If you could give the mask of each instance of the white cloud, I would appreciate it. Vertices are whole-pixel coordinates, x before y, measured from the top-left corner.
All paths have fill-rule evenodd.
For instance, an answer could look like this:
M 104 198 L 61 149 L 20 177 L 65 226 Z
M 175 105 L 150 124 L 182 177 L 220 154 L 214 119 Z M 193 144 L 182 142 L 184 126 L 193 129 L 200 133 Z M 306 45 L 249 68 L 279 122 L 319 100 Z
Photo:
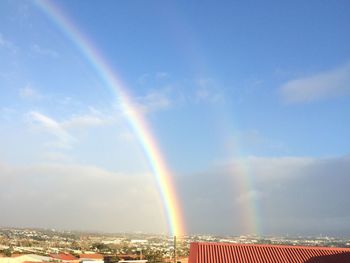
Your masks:
M 90 107 L 88 112 L 83 114 L 75 115 L 60 121 L 55 120 L 55 119 L 37 111 L 32 111 L 27 114 L 27 117 L 32 125 L 32 127 L 42 132 L 45 132 L 54 136 L 55 140 L 47 143 L 46 146 L 57 148 L 68 149 L 72 148 L 73 144 L 79 141 L 81 131 L 86 131 L 87 128 L 104 126 L 112 124 L 116 122 L 117 117 L 110 115 L 104 114 L 97 110 L 92 107 Z
M 100 118 L 101 117 L 86 114 L 86 115 L 75 116 L 68 120 L 63 123 L 64 127 L 70 128 L 75 127 L 97 126 L 103 125 L 106 121 L 106 119 Z
M 162 80 L 162 84 L 161 88 L 153 89 L 146 95 L 133 98 L 133 101 L 139 108 L 142 112 L 147 113 L 163 110 L 177 105 L 206 103 L 213 104 L 221 103 L 225 101 L 225 95 L 222 88 L 218 85 L 214 79 L 210 78 L 198 78 L 189 80 L 185 79 L 173 81 L 169 78 L 170 74 L 166 72 L 158 72 L 154 74 L 144 74 L 139 77 L 138 82 L 142 85 L 146 84 L 148 85 L 159 86 L 160 80 Z
M 35 126 L 40 128 L 44 131 L 49 133 L 56 137 L 57 140 L 47 145 L 52 146 L 60 148 L 71 148 L 72 144 L 72 143 L 77 140 L 72 136 L 64 129 L 60 123 L 49 117 L 41 113 L 34 111 L 32 111 L 28 113 L 28 115 L 29 119 L 33 122 L 39 125 L 40 126 Z
M 90 107 L 88 113 L 87 113 L 80 115 L 74 115 L 68 119 L 63 121 L 61 126 L 67 129 L 77 128 L 81 128 L 97 126 L 101 126 L 110 124 L 116 121 L 117 117 L 118 116 L 111 116 L 113 115 L 117 115 L 112 112 L 112 114 L 110 115 L 105 114 L 100 111 L 99 111 L 92 107 Z
M 25 87 L 20 89 L 19 92 L 20 97 L 24 99 L 37 100 L 39 100 L 43 98 L 44 97 L 40 92 L 29 85 L 28 85 Z
M 196 88 L 194 99 L 196 103 L 203 102 L 216 103 L 221 102 L 225 99 L 220 89 L 218 88 L 213 79 L 207 78 L 201 78 L 196 80 L 197 90 Z
M 45 56 L 48 56 L 54 58 L 58 58 L 59 56 L 58 52 L 52 49 L 46 48 L 44 48 L 38 45 L 39 44 L 35 44 L 33 45 L 32 46 L 32 50 L 38 54 Z
M 169 108 L 173 105 L 173 101 L 170 97 L 171 89 L 167 88 L 166 89 L 156 90 L 154 90 L 150 92 L 144 96 L 140 96 L 133 99 L 133 106 L 134 106 L 140 111 L 144 114 L 147 114 L 159 111 L 165 110 Z
M 290 103 L 303 103 L 327 99 L 333 97 L 341 96 L 350 94 L 350 64 L 331 70 L 323 72 L 307 77 L 291 80 L 284 84 L 280 89 L 284 100 Z

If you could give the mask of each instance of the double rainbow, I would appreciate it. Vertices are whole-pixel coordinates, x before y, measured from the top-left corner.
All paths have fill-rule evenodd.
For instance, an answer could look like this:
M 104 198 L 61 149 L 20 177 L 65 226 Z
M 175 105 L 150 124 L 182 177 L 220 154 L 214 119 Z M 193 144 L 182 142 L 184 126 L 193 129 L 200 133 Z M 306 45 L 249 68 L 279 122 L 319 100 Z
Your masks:
M 126 113 L 127 119 L 138 139 L 144 151 L 150 165 L 159 187 L 167 217 L 169 228 L 172 235 L 180 236 L 184 234 L 184 225 L 182 219 L 182 215 L 179 203 L 177 199 L 172 179 L 172 175 L 169 170 L 149 127 L 143 115 L 134 104 L 127 93 L 127 89 L 118 76 L 112 69 L 103 56 L 93 44 L 91 40 L 84 36 L 81 32 L 67 16 L 63 14 L 61 10 L 50 1 L 38 0 L 36 4 L 62 31 L 77 47 L 95 70 L 108 88 L 115 94 L 122 109 Z

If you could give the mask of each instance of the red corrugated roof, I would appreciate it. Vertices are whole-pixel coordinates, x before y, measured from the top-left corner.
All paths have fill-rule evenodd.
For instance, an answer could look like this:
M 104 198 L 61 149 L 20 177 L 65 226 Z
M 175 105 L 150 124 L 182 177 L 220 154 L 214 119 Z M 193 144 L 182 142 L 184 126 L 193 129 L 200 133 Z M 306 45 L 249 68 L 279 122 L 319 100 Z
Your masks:
M 55 259 L 58 259 L 64 261 L 77 260 L 79 259 L 74 256 L 70 254 L 61 253 L 59 254 L 50 254 L 50 258 L 51 257 Z
M 103 260 L 104 258 L 105 257 L 101 254 L 96 253 L 94 254 L 80 254 L 79 257 L 81 259 L 90 259 L 99 260 Z
M 337 248 L 315 247 L 291 246 L 269 245 L 243 244 L 221 243 L 200 243 L 196 242 L 191 244 L 190 248 L 189 263 L 268 263 L 321 263 L 328 262 L 341 263 L 350 262 L 350 248 Z

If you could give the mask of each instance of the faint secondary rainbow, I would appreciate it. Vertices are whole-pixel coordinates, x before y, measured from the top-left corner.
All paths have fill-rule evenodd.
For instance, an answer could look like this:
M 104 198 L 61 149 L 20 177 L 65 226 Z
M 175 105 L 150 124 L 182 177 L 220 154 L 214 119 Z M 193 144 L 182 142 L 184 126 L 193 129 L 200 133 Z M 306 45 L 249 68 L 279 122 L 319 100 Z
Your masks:
M 256 182 L 256 171 L 253 164 L 255 160 L 255 156 L 247 156 L 243 153 L 243 149 L 240 144 L 239 138 L 242 137 L 237 133 L 237 129 L 232 125 L 238 121 L 237 116 L 228 115 L 229 110 L 222 113 L 222 118 L 227 120 L 223 122 L 221 139 L 223 138 L 222 142 L 227 152 L 229 159 L 226 161 L 225 170 L 230 177 L 230 180 L 234 189 L 232 192 L 232 200 L 235 208 L 232 215 L 238 223 L 240 227 L 239 232 L 242 234 L 255 235 L 259 236 L 263 235 L 263 223 L 264 223 L 260 208 L 260 201 L 261 193 L 257 187 Z M 232 230 L 237 232 L 237 229 Z
M 261 235 L 262 233 L 261 224 L 259 214 L 259 207 L 257 199 L 257 193 L 254 186 L 254 179 L 251 173 L 250 168 L 248 164 L 248 160 L 241 158 L 236 158 L 232 165 L 230 171 L 232 173 L 235 186 L 236 189 L 239 193 L 239 197 L 237 201 L 241 208 L 241 213 L 240 217 L 242 221 L 245 233 L 248 234 Z M 233 156 L 238 156 L 237 154 Z
M 125 113 L 130 124 L 139 141 L 143 148 L 158 184 L 162 198 L 164 207 L 166 211 L 169 228 L 172 235 L 182 236 L 185 233 L 181 210 L 177 198 L 172 180 L 172 176 L 165 162 L 155 139 L 152 135 L 151 131 L 143 115 L 134 104 L 127 93 L 127 89 L 115 72 L 112 69 L 102 55 L 89 39 L 81 33 L 78 29 L 61 10 L 50 1 L 41 0 L 37 0 L 36 3 L 39 8 L 67 35 L 78 48 L 84 56 L 94 68 L 109 89 L 115 94 L 122 109 Z

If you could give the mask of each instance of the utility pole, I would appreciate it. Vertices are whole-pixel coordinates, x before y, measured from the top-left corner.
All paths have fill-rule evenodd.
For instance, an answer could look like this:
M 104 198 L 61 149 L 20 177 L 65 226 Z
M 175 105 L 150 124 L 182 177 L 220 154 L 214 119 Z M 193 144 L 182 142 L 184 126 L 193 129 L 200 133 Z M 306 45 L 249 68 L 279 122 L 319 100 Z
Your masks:
M 176 248 L 177 250 L 176 245 L 176 237 L 174 234 L 174 259 L 173 263 L 174 263 L 178 262 L 176 260 L 177 257 Z

